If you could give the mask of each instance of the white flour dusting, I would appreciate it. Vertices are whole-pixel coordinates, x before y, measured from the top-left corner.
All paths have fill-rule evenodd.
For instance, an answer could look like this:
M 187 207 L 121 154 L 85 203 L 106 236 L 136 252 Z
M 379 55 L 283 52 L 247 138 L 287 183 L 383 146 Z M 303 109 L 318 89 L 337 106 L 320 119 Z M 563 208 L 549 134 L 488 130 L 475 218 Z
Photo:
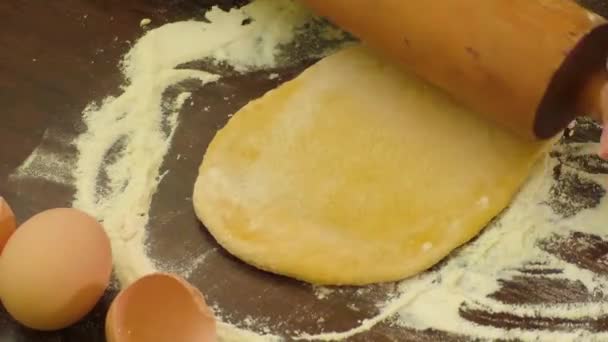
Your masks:
M 82 114 L 86 130 L 72 144 L 77 150 L 77 160 L 65 160 L 65 155 L 53 155 L 41 145 L 13 175 L 19 178 L 38 178 L 75 187 L 73 206 L 96 216 L 104 225 L 111 240 L 116 278 L 122 287 L 149 273 L 172 268 L 148 256 L 145 240 L 151 202 L 164 175 L 160 170 L 179 122 L 179 111 L 192 94 L 184 92 L 168 103 L 162 98 L 166 88 L 187 80 L 197 80 L 202 84 L 219 81 L 222 75 L 184 68 L 184 64 L 197 61 L 209 61 L 229 66 L 238 72 L 283 66 L 307 57 L 323 55 L 324 51 L 319 51 L 323 37 L 313 42 L 309 56 L 302 56 L 280 48 L 290 43 L 316 19 L 297 2 L 289 0 L 257 0 L 252 4 L 226 12 L 216 7 L 206 13 L 206 21 L 188 21 L 172 23 L 147 32 L 133 47 L 125 57 L 121 65 L 126 82 L 119 97 L 108 97 L 99 104 L 94 103 L 88 106 Z M 220 321 L 218 331 L 221 341 L 278 340 L 276 336 L 269 335 L 261 336 Z M 190 261 L 189 266 L 172 269 L 187 278 L 205 259 L 206 253 Z M 141 27 L 149 25 L 150 19 L 142 19 Z M 342 37 L 328 36 L 325 41 L 333 41 Z
M 58 155 L 48 150 L 41 146 L 36 148 L 26 160 L 25 160 L 17 171 L 19 176 L 23 178 L 43 179 L 53 183 L 66 185 L 72 183 L 72 176 L 70 172 L 65 170 L 70 170 L 71 163 L 68 161 L 62 160 L 62 155 Z
M 142 28 L 150 24 L 151 24 L 152 20 L 149 18 L 143 18 L 140 22 L 140 27 L 142 27 Z
M 70 154 L 58 153 L 42 144 L 11 176 L 22 179 L 34 178 L 75 187 L 75 195 L 72 205 L 94 215 L 102 222 L 111 240 L 115 267 L 115 274 L 120 286 L 124 287 L 142 276 L 160 270 L 174 270 L 187 278 L 206 258 L 207 253 L 191 259 L 188 267 L 172 267 L 148 256 L 145 240 L 151 202 L 164 175 L 160 170 L 179 122 L 179 111 L 192 95 L 184 91 L 169 103 L 162 98 L 166 88 L 187 80 L 197 80 L 202 84 L 219 81 L 222 75 L 183 67 L 189 62 L 206 61 L 229 66 L 239 72 L 286 66 L 305 58 L 322 56 L 331 50 L 331 43 L 342 37 L 335 36 L 299 42 L 298 46 L 309 46 L 311 51 L 291 51 L 287 45 L 308 37 L 306 30 L 314 29 L 318 21 L 301 4 L 291 0 L 258 0 L 246 6 L 226 12 L 216 7 L 205 14 L 207 21 L 187 21 L 172 23 L 149 31 L 139 39 L 120 64 L 126 81 L 119 97 L 108 97 L 99 104 L 92 103 L 83 111 L 83 121 L 87 129 L 73 142 L 61 142 L 61 147 L 71 146 L 77 149 L 75 160 L 65 158 Z M 221 341 L 271 341 L 279 339 L 271 335 L 262 336 L 220 321 L 218 331 Z M 57 135 L 42 139 L 47 142 L 62 136 Z M 140 24 L 145 27 L 151 22 L 145 19 Z M 210 106 L 204 106 L 204 111 L 208 111 Z
M 207 258 L 214 253 L 218 249 L 212 248 L 195 255 L 184 255 L 178 262 L 172 261 L 169 263 L 164 262 L 160 260 L 155 260 L 155 267 L 164 271 L 180 275 L 184 278 L 188 280 L 192 275 L 200 266 L 204 264 Z
M 513 329 L 508 330 L 475 324 L 463 318 L 460 314 L 461 309 L 473 310 L 477 309 L 496 314 L 506 314 L 532 318 L 537 317 L 561 319 L 597 319 L 608 312 L 608 303 L 601 301 L 596 303 L 538 304 L 515 305 L 503 303 L 488 296 L 500 289 L 499 280 L 507 280 L 522 274 L 521 268 L 528 265 L 536 265 L 538 270 L 563 270 L 552 277 L 581 282 L 589 293 L 606 293 L 608 289 L 608 278 L 563 261 L 541 249 L 538 243 L 555 235 L 566 236 L 574 231 L 594 234 L 603 237 L 607 237 L 608 204 L 604 198 L 596 208 L 583 211 L 568 219 L 557 216 L 546 203 L 553 180 L 551 173 L 557 161 L 548 157 L 537 168 L 507 211 L 483 232 L 478 239 L 457 252 L 450 260 L 437 271 L 425 273 L 414 278 L 403 281 L 399 284 L 397 297 L 382 304 L 381 312 L 374 317 L 363 321 L 359 327 L 347 331 L 314 335 L 303 334 L 297 339 L 324 340 L 342 340 L 368 330 L 380 322 L 390 321 L 395 325 L 418 330 L 432 329 L 486 339 L 517 339 L 527 341 L 608 341 L 608 333 L 592 333 L 584 330 L 550 331 Z M 600 184 L 607 184 L 608 176 L 588 174 L 578 170 L 578 175 L 595 181 Z M 583 153 L 597 150 L 596 144 L 583 144 L 579 151 Z
M 163 101 L 163 93 L 169 87 L 186 80 L 197 80 L 202 84 L 219 81 L 222 75 L 177 67 L 194 61 L 209 60 L 228 65 L 240 72 L 276 67 L 289 61 L 280 47 L 293 42 L 303 24 L 313 20 L 312 15 L 294 2 L 287 0 L 258 0 L 242 8 L 225 12 L 215 7 L 206 16 L 209 22 L 185 21 L 165 25 L 147 32 L 133 47 L 121 64 L 127 82 L 119 96 L 106 98 L 101 104 L 90 104 L 82 115 L 87 130 L 72 143 L 79 153 L 76 160 L 68 159 L 41 145 L 13 175 L 22 178 L 39 178 L 56 183 L 73 185 L 76 191 L 73 206 L 89 212 L 102 221 L 112 241 L 116 276 L 122 287 L 144 275 L 159 270 L 172 270 L 187 277 L 204 261 L 210 250 L 190 259 L 188 267 L 175 268 L 153 259 L 147 253 L 145 239 L 151 201 L 162 179 L 161 168 L 179 122 L 179 112 L 185 103 L 189 103 L 190 93 L 183 92 L 168 103 Z M 507 331 L 471 323 L 458 315 L 465 302 L 468 309 L 478 308 L 495 313 L 501 312 L 532 317 L 539 315 L 563 318 L 597 317 L 608 312 L 608 304 L 601 302 L 576 305 L 557 304 L 553 306 L 505 304 L 487 296 L 499 288 L 498 279 L 510 279 L 520 274 L 519 268 L 532 261 L 542 262 L 538 269 L 563 269 L 561 274 L 545 276 L 580 281 L 588 291 L 608 291 L 608 280 L 543 252 L 537 242 L 554 234 L 569 234 L 573 229 L 605 236 L 604 222 L 608 222 L 608 205 L 605 200 L 595 209 L 584 211 L 566 220 L 559 218 L 541 201 L 547 198 L 552 179 L 549 174 L 555 160 L 548 159 L 538 169 L 508 211 L 475 241 L 462 249 L 440 269 L 402 282 L 398 285 L 398 295 L 378 304 L 380 313 L 348 331 L 319 334 L 301 334 L 293 339 L 336 340 L 345 339 L 370 329 L 378 323 L 388 321 L 395 325 L 415 329 L 431 328 L 483 338 L 514 338 L 545 341 L 606 340 L 608 335 L 583 332 L 554 332 L 514 329 Z M 224 322 L 218 322 L 219 341 L 277 341 L 281 339 L 269 333 L 263 336 Z M 340 291 L 316 286 L 313 291 L 319 300 L 326 300 Z M 340 41 L 344 36 L 340 31 L 327 29 L 320 34 L 323 39 Z M 240 326 L 256 328 L 257 319 L 249 316 Z M 357 290 L 358 297 L 370 295 L 370 287 Z M 605 184 L 606 177 L 584 175 Z M 360 310 L 355 304 L 347 304 L 352 311 Z M 211 108 L 203 104 L 202 116 Z M 222 318 L 221 308 L 215 308 L 216 314 Z M 323 55 L 323 51 L 315 51 L 316 56 Z M 270 80 L 279 74 L 270 74 Z M 482 197 L 480 205 L 486 204 Z
M 162 94 L 168 86 L 187 79 L 196 78 L 203 83 L 215 81 L 219 77 L 203 72 L 188 72 L 181 70 L 166 69 L 152 70 L 142 74 L 127 75 L 131 83 L 118 98 L 107 98 L 100 107 L 90 107 L 85 111 L 84 119 L 87 129 L 75 142 L 79 155 L 74 173 L 76 191 L 73 206 L 95 215 L 104 225 L 111 240 L 114 258 L 115 274 L 123 287 L 156 269 L 147 255 L 144 245 L 150 205 L 157 187 L 162 178 L 160 168 L 169 147 L 178 122 L 179 109 L 189 94 L 181 94 L 164 116 L 160 105 Z M 111 161 L 107 158 L 112 150 Z
M 75 161 L 64 154 L 56 147 L 63 147 L 69 144 L 62 132 L 57 132 L 47 129 L 44 133 L 42 139 L 46 143 L 37 147 L 30 155 L 11 176 L 24 179 L 41 179 L 53 183 L 65 185 L 73 183 L 73 178 L 71 171 L 73 168 Z
M 95 215 L 105 226 L 112 242 L 116 276 L 123 287 L 141 277 L 157 270 L 157 265 L 148 255 L 145 245 L 146 230 L 152 198 L 162 178 L 160 169 L 179 122 L 179 111 L 191 94 L 182 92 L 170 106 L 168 114 L 163 112 L 162 94 L 167 88 L 182 81 L 196 79 L 203 84 L 219 80 L 221 76 L 202 71 L 176 68 L 184 63 L 211 58 L 216 61 L 230 65 L 238 72 L 276 66 L 279 45 L 292 41 L 296 28 L 312 17 L 290 1 L 274 1 L 262 0 L 238 10 L 226 12 L 216 8 L 205 14 L 210 23 L 191 21 L 168 24 L 149 32 L 139 40 L 127 55 L 122 64 L 127 84 L 119 97 L 106 99 L 100 106 L 91 106 L 84 112 L 84 121 L 88 130 L 75 141 L 79 154 L 75 175 L 76 194 L 73 205 Z M 255 335 L 224 323 L 219 325 L 219 338 L 224 341 L 250 339 Z M 103 159 L 113 150 L 112 160 Z M 184 272 L 191 273 L 195 265 Z M 242 25 L 246 20 L 250 20 L 250 24 Z
M 327 298 L 335 292 L 335 289 L 321 286 L 313 286 L 313 290 L 317 299 L 322 300 Z

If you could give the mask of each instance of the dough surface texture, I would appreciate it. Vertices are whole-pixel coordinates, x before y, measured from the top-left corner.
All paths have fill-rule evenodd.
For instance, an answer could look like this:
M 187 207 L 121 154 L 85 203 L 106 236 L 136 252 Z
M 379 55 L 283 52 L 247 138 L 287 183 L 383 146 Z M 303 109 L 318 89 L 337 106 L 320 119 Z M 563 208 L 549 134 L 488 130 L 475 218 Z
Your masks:
M 299 76 L 246 105 L 216 135 L 205 154 L 194 189 L 193 200 L 196 214 L 221 245 L 238 258 L 261 269 L 317 284 L 356 285 L 399 280 L 426 270 L 479 233 L 488 222 L 507 206 L 528 175 L 534 163 L 544 152 L 547 144 L 523 141 L 453 102 L 442 92 L 393 66 L 361 46 L 352 46 L 326 58 L 309 68 Z

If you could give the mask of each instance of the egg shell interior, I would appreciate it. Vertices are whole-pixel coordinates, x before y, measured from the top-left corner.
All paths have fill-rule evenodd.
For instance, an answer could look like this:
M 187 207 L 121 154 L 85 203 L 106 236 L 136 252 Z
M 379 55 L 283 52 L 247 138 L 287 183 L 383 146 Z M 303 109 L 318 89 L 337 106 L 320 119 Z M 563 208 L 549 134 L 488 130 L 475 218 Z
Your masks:
M 155 342 L 167 341 L 200 342 L 216 341 L 215 318 L 205 303 L 203 295 L 196 289 L 179 277 L 167 274 L 159 273 L 141 278 L 122 291 L 115 299 L 108 313 L 106 324 L 106 334 L 109 342 L 138 342 L 142 341 Z

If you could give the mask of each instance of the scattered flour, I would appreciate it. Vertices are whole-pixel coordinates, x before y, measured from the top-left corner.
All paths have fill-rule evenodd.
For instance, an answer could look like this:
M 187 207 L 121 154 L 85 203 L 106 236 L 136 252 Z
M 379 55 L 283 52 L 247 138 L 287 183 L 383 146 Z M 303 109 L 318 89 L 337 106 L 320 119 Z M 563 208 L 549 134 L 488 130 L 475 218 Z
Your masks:
M 357 312 L 361 310 L 356 306 L 357 305 L 350 303 L 352 304 L 348 304 L 347 307 L 352 310 L 354 311 L 358 311 Z
M 139 25 L 143 28 L 144 27 L 150 24 L 151 24 L 152 20 L 148 18 L 145 18 L 141 20 Z
M 180 275 L 186 279 L 189 279 L 192 275 L 200 266 L 204 264 L 207 259 L 211 254 L 216 252 L 218 250 L 215 248 L 211 248 L 197 255 L 185 255 L 180 262 L 176 262 L 166 263 L 159 260 L 155 260 L 155 267 L 164 271 Z
M 487 208 L 489 204 L 489 198 L 486 196 L 484 196 L 480 198 L 477 203 L 478 205 L 484 208 Z
M 73 176 L 70 171 L 74 168 L 75 159 L 63 153 L 63 148 L 70 145 L 70 141 L 66 141 L 66 135 L 62 132 L 58 132 L 48 129 L 44 133 L 42 137 L 43 144 L 39 145 L 11 176 L 12 178 L 29 179 L 41 179 L 56 184 L 67 185 L 73 183 Z
M 303 26 L 314 18 L 292 0 L 257 0 L 246 6 L 226 12 L 215 7 L 205 15 L 209 22 L 189 21 L 168 24 L 149 31 L 134 45 L 121 64 L 126 81 L 121 95 L 88 106 L 82 115 L 86 130 L 73 143 L 78 155 L 74 160 L 57 154 L 41 145 L 12 176 L 22 178 L 39 178 L 56 183 L 73 185 L 76 190 L 73 205 L 94 215 L 103 222 L 112 241 L 116 276 L 120 286 L 126 286 L 143 275 L 170 267 L 150 257 L 146 251 L 145 240 L 151 201 L 163 176 L 161 167 L 179 122 L 179 111 L 192 95 L 184 91 L 168 103 L 163 102 L 163 92 L 169 87 L 186 80 L 196 80 L 203 84 L 220 81 L 221 75 L 178 67 L 192 61 L 211 60 L 228 65 L 238 72 L 277 67 L 289 60 L 281 48 L 293 42 Z M 503 330 L 471 323 L 460 316 L 459 311 L 464 305 L 496 313 L 508 313 L 531 317 L 538 315 L 563 318 L 598 317 L 608 312 L 608 305 L 604 302 L 547 306 L 505 304 L 487 296 L 500 287 L 498 279 L 510 279 L 520 274 L 516 270 L 529 263 L 542 261 L 542 268 L 558 268 L 564 271 L 555 277 L 579 281 L 590 291 L 608 291 L 608 279 L 557 259 L 539 248 L 538 242 L 555 234 L 566 234 L 575 229 L 605 237 L 605 224 L 608 220 L 608 205 L 604 199 L 596 209 L 586 210 L 565 220 L 557 217 L 543 202 L 549 194 L 553 159 L 547 159 L 536 171 L 510 208 L 475 241 L 459 251 L 441 269 L 398 283 L 398 294 L 387 301 L 378 303 L 380 313 L 350 330 L 313 335 L 304 333 L 291 339 L 318 340 L 341 340 L 368 330 L 380 322 L 390 321 L 399 326 L 421 330 L 431 328 L 483 338 L 510 338 L 541 341 L 607 340 L 608 334 L 591 334 L 581 331 Z M 279 336 L 257 334 L 224 322 L 217 323 L 220 341 L 230 342 L 251 341 L 280 341 Z M 210 250 L 197 257 L 188 267 L 173 270 L 187 277 L 206 260 Z M 313 293 L 322 301 L 335 293 L 332 288 L 315 287 Z M 328 39 L 342 39 L 345 35 L 337 30 L 329 30 L 320 35 Z M 370 293 L 369 288 L 361 288 L 355 292 L 362 297 Z M 256 320 L 250 318 L 239 326 L 256 325 Z M 607 177 L 588 176 L 605 183 Z M 353 304 L 348 304 L 350 310 L 360 310 Z M 221 319 L 221 308 L 213 309 Z M 314 52 L 319 56 L 326 50 Z M 488 204 L 482 198 L 480 205 Z
M 567 332 L 561 331 L 556 332 L 513 329 L 508 331 L 471 323 L 459 316 L 459 310 L 465 306 L 469 309 L 479 308 L 488 312 L 510 314 L 525 317 L 539 317 L 566 319 L 588 318 L 596 319 L 608 311 L 608 303 L 602 302 L 595 303 L 539 305 L 535 304 L 518 305 L 504 304 L 488 296 L 499 289 L 499 279 L 505 280 L 521 274 L 518 270 L 529 264 L 542 264 L 545 269 L 559 269 L 563 271 L 557 276 L 561 279 L 582 282 L 589 292 L 608 290 L 608 279 L 572 264 L 560 260 L 539 248 L 539 242 L 548 240 L 556 234 L 566 236 L 574 230 L 606 237 L 605 225 L 608 220 L 608 204 L 604 198 L 597 208 L 583 211 L 567 220 L 559 217 L 543 202 L 548 198 L 552 180 L 551 173 L 556 160 L 548 159 L 538 169 L 507 211 L 474 242 L 462 250 L 437 272 L 431 272 L 401 283 L 400 291 L 404 295 L 386 306 L 386 313 L 390 314 L 393 307 L 398 314 L 400 325 L 418 329 L 432 328 L 457 333 L 465 332 L 471 336 L 494 339 L 516 339 L 542 341 L 571 341 L 576 337 L 587 340 L 608 340 L 608 333 L 592 334 L 582 331 Z M 601 184 L 607 183 L 608 177 L 591 175 Z M 439 304 L 442 310 L 436 310 Z
M 315 295 L 317 299 L 322 300 L 327 298 L 335 292 L 335 289 L 330 288 L 321 286 L 313 286 L 313 290 Z
M 44 147 L 40 146 L 35 149 L 19 168 L 16 174 L 21 178 L 43 179 L 53 183 L 66 185 L 71 183 L 73 179 L 71 173 L 69 172 L 71 164 L 70 161 L 62 159 L 63 155 L 48 151 Z
M 176 68 L 188 62 L 212 58 L 242 71 L 276 66 L 277 48 L 293 39 L 295 29 L 309 19 L 310 15 L 290 1 L 260 0 L 241 9 L 227 12 L 214 8 L 205 15 L 210 22 L 188 21 L 168 24 L 147 33 L 139 40 L 123 60 L 122 65 L 127 82 L 120 97 L 109 97 L 99 105 L 92 104 L 84 112 L 83 118 L 87 129 L 74 143 L 79 153 L 74 173 L 76 193 L 73 205 L 94 214 L 104 222 L 112 241 L 118 278 L 123 286 L 156 269 L 147 254 L 144 245 L 148 212 L 152 198 L 162 177 L 160 168 L 179 122 L 178 118 L 180 110 L 191 94 L 186 92 L 179 94 L 172 104 L 164 105 L 162 95 L 167 88 L 182 81 L 195 79 L 204 84 L 218 81 L 222 76 L 203 71 Z M 241 24 L 247 19 L 253 19 L 249 25 Z M 111 161 L 107 158 L 113 151 Z
M 259 0 L 247 6 L 227 12 L 214 8 L 205 15 L 210 23 L 193 21 L 172 23 L 150 31 L 138 40 L 122 62 L 122 67 L 127 82 L 120 96 L 107 98 L 101 105 L 91 105 L 84 111 L 84 120 L 87 130 L 74 142 L 79 152 L 74 174 L 76 191 L 73 206 L 94 214 L 105 226 L 112 242 L 116 276 L 123 287 L 146 274 L 156 272 L 158 264 L 148 256 L 145 244 L 146 228 L 152 199 L 162 178 L 160 169 L 179 122 L 179 112 L 191 93 L 180 93 L 170 106 L 162 103 L 164 89 L 186 80 L 197 80 L 204 84 L 218 81 L 222 75 L 177 67 L 192 61 L 211 59 L 228 65 L 240 72 L 276 66 L 280 46 L 293 40 L 297 28 L 312 18 L 311 14 L 292 1 Z M 255 335 L 224 323 L 219 328 L 220 341 L 252 340 Z M 190 268 L 181 271 L 187 277 L 206 258 L 204 253 Z M 112 160 L 106 160 L 112 150 Z
M 13 175 L 19 178 L 36 178 L 75 187 L 75 193 L 72 205 L 93 215 L 104 224 L 112 244 L 116 278 L 120 286 L 127 286 L 138 278 L 163 268 L 171 268 L 151 258 L 148 254 L 145 242 L 150 206 L 154 195 L 166 172 L 161 174 L 161 167 L 179 123 L 179 112 L 191 95 L 184 91 L 168 103 L 163 96 L 166 89 L 184 81 L 197 80 L 202 85 L 220 80 L 222 76 L 205 71 L 183 68 L 186 63 L 198 61 L 210 61 L 229 66 L 237 72 L 242 72 L 285 66 L 302 58 L 283 47 L 293 42 L 297 35 L 304 33 L 316 19 L 295 0 L 258 0 L 246 6 L 226 12 L 216 7 L 206 13 L 206 21 L 185 21 L 168 24 L 148 32 L 138 40 L 122 61 L 121 66 L 126 82 L 119 96 L 107 98 L 100 103 L 92 103 L 83 111 L 84 132 L 71 143 L 61 145 L 76 147 L 75 160 L 67 159 L 65 154 L 55 154 L 41 145 Z M 220 341 L 277 341 L 277 336 L 259 335 L 220 321 L 218 330 Z M 187 278 L 205 259 L 207 254 L 203 254 L 188 266 L 177 271 Z M 152 22 L 144 18 L 140 24 L 143 28 Z M 325 49 L 310 55 L 323 56 Z M 329 36 L 328 41 L 336 39 Z M 317 44 L 313 48 L 324 45 Z
M 561 279 L 581 282 L 589 292 L 607 293 L 608 289 L 608 278 L 558 259 L 539 248 L 539 242 L 547 240 L 556 234 L 564 236 L 576 230 L 606 237 L 605 225 L 608 220 L 608 204 L 604 198 L 597 208 L 583 211 L 567 220 L 559 217 L 543 202 L 547 199 L 553 181 L 551 175 L 556 160 L 548 157 L 537 168 L 508 210 L 482 233 L 479 238 L 462 249 L 437 271 L 425 273 L 399 283 L 398 296 L 382 304 L 381 312 L 377 316 L 363 321 L 359 327 L 347 331 L 313 335 L 303 334 L 297 339 L 330 341 L 346 339 L 354 335 L 368 330 L 380 322 L 391 321 L 396 325 L 418 330 L 433 329 L 471 336 L 475 338 L 533 341 L 608 341 L 608 333 L 593 333 L 582 330 L 562 331 L 513 329 L 507 330 L 473 323 L 461 317 L 460 310 L 464 308 L 471 310 L 477 309 L 496 314 L 500 313 L 532 318 L 537 317 L 561 319 L 578 319 L 585 318 L 598 319 L 608 312 L 608 303 L 601 301 L 594 303 L 541 305 L 537 304 L 516 305 L 503 303 L 488 296 L 500 288 L 499 280 L 507 280 L 522 274 L 519 269 L 530 264 L 541 264 L 543 269 L 558 269 L 563 271 L 554 277 Z M 608 182 L 608 177 L 587 175 L 602 184 Z M 586 149 L 595 150 L 594 144 L 587 144 Z

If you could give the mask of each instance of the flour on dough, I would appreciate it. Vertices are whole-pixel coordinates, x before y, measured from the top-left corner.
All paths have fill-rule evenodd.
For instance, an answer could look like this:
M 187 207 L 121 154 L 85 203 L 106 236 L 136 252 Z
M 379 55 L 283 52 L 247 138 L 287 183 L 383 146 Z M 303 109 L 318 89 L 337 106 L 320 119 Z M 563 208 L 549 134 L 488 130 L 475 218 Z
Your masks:
M 347 284 L 358 285 L 402 279 L 427 269 L 474 236 L 507 205 L 527 176 L 536 159 L 544 152 L 546 144 L 522 141 L 456 104 L 441 92 L 410 75 L 404 73 L 360 46 L 352 46 L 320 61 L 297 77 L 242 108 L 216 136 L 209 146 L 199 171 L 193 196 L 196 213 L 220 244 L 237 257 L 261 269 L 318 284 Z

